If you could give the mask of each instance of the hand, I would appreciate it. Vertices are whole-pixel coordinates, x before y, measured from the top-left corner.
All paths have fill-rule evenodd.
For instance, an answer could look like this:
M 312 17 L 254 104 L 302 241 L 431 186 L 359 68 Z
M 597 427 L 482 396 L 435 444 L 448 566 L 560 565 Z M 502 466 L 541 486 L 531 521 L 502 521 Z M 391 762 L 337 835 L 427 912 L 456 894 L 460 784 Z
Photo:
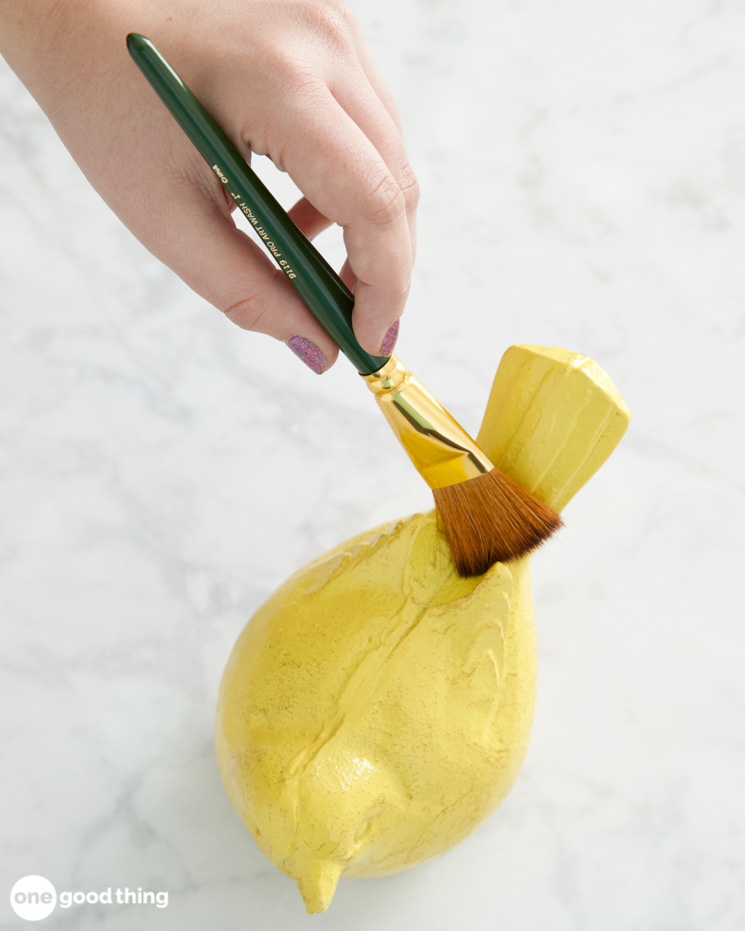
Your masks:
M 278 168 L 287 171 L 304 196 L 289 211 L 294 221 L 310 239 L 333 222 L 342 226 L 348 256 L 340 276 L 355 293 L 353 324 L 358 342 L 370 353 L 379 355 L 385 334 L 402 313 L 408 293 L 415 250 L 415 216 L 419 190 L 405 150 L 397 108 L 362 39 L 352 12 L 339 0 L 224 0 L 217 4 L 195 0 L 55 0 L 2 0 L 0 7 L 0 50 L 47 114 L 60 137 L 97 191 L 140 241 L 194 289 L 240 326 L 286 340 L 299 335 L 320 349 L 316 370 L 330 367 L 339 352 L 263 249 L 234 225 L 233 202 L 129 58 L 125 42 L 128 31 L 140 32 L 152 39 L 250 162 L 251 153 L 267 154 Z

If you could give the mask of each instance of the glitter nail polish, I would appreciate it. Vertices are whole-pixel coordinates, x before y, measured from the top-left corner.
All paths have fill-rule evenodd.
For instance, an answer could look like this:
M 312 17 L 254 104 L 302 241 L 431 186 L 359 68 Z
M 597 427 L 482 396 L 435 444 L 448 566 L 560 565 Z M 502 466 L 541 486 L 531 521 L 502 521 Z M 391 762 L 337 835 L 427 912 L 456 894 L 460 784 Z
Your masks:
M 322 374 L 327 365 L 327 359 L 321 350 L 311 341 L 304 337 L 296 335 L 285 341 L 286 345 L 313 371 L 317 374 Z
M 395 346 L 399 331 L 399 320 L 397 320 L 387 331 L 382 343 L 379 355 L 384 356 L 389 356 L 392 352 Z

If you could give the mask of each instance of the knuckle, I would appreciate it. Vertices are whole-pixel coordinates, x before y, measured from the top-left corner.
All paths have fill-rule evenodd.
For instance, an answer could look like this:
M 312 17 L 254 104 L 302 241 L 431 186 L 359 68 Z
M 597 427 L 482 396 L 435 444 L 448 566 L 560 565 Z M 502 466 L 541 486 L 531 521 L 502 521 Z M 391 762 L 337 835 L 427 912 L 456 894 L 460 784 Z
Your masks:
M 413 209 L 418 205 L 421 193 L 419 183 L 411 165 L 407 161 L 400 171 L 398 184 L 403 193 L 407 209 Z
M 386 172 L 367 196 L 363 209 L 363 215 L 369 220 L 376 224 L 384 227 L 396 224 L 406 210 L 406 202 L 404 194 L 395 178 L 390 174 Z
M 284 83 L 285 81 L 294 79 L 299 69 L 299 63 L 297 59 L 288 49 L 278 45 L 273 45 L 264 50 L 262 58 L 261 67 L 264 74 L 272 80 Z
M 291 71 L 288 71 L 285 76 L 288 90 L 295 98 L 304 100 L 310 106 L 314 97 L 322 87 L 322 82 L 316 73 L 309 67 L 296 62 Z
M 389 291 L 392 299 L 396 302 L 403 302 L 407 296 L 409 292 L 411 284 L 411 278 L 402 270 L 398 273 L 393 275 L 390 280 L 389 287 Z
M 323 83 L 312 63 L 288 47 L 273 47 L 266 50 L 262 62 L 262 72 L 268 79 L 269 83 L 280 89 L 285 99 L 301 97 L 310 99 L 314 93 Z
M 308 2 L 305 9 L 305 16 L 313 26 L 317 33 L 326 39 L 337 43 L 346 41 L 355 24 L 355 17 L 349 6 L 341 0 L 316 0 L 316 2 Z

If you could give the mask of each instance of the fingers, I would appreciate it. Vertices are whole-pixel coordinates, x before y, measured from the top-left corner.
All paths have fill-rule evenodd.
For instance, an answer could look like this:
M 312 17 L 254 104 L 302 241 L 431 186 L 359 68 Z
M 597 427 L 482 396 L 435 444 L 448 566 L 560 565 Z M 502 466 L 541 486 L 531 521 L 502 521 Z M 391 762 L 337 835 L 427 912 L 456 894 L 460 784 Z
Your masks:
M 360 127 L 386 163 L 404 197 L 411 252 L 410 257 L 410 269 L 413 265 L 416 252 L 416 214 L 419 198 L 419 187 L 403 143 L 397 111 L 390 98 L 391 112 L 365 73 L 353 87 L 347 84 L 338 89 L 332 86 L 332 92 L 345 111 Z M 353 323 L 358 339 L 364 333 L 367 322 L 371 315 L 366 302 L 376 300 L 366 281 L 356 281 L 355 304 Z M 390 353 L 389 338 L 384 337 L 382 349 L 385 355 Z M 386 330 L 398 319 L 392 307 Z M 383 85 L 379 91 L 388 90 Z
M 409 211 L 417 200 L 416 181 L 401 150 L 389 141 L 391 119 L 378 100 L 373 112 L 365 120 L 366 131 L 346 111 L 327 86 L 319 80 L 313 83 L 306 81 L 302 91 L 287 95 L 281 125 L 275 127 L 276 148 L 271 154 L 275 162 L 287 171 L 317 211 L 343 227 L 350 268 L 357 280 L 356 301 L 353 321 L 356 337 L 365 350 L 379 355 L 386 332 L 402 313 L 410 285 L 412 262 L 412 245 L 409 224 Z M 357 114 L 365 107 L 363 102 L 353 109 L 350 98 L 361 89 L 358 84 L 342 96 Z M 372 141 L 370 136 L 381 141 L 385 156 Z M 367 82 L 364 100 L 370 101 L 372 93 Z M 397 166 L 392 171 L 386 158 Z
M 360 40 L 356 49 L 358 59 L 377 101 L 371 97 L 369 106 L 362 109 L 345 104 L 347 110 L 361 125 L 372 142 L 383 153 L 387 163 L 395 173 L 397 165 L 400 172 L 397 176 L 401 185 L 407 188 L 407 214 L 412 244 L 412 264 L 416 255 L 416 214 L 420 192 L 419 187 L 409 162 L 404 143 L 401 119 L 393 97 L 366 46 Z M 364 113 L 372 113 L 375 104 L 384 107 L 389 119 L 385 128 L 385 134 L 381 136 L 366 126 Z
M 356 56 L 365 75 L 380 101 L 388 112 L 396 127 L 399 134 L 403 140 L 403 131 L 401 118 L 393 96 L 378 68 L 358 29 L 357 29 L 354 36 Z
M 168 198 L 156 221 L 143 240 L 153 253 L 172 268 L 192 289 L 225 313 L 227 317 L 242 328 L 266 334 L 283 341 L 317 373 L 327 370 L 338 356 L 338 349 L 302 302 L 287 279 L 260 247 L 236 226 L 230 214 L 230 207 L 219 199 L 220 192 L 199 165 L 200 179 L 196 185 L 191 177 L 173 186 L 178 195 Z M 300 224 L 320 226 L 318 217 L 300 207 Z M 205 186 L 212 186 L 211 196 L 205 196 Z

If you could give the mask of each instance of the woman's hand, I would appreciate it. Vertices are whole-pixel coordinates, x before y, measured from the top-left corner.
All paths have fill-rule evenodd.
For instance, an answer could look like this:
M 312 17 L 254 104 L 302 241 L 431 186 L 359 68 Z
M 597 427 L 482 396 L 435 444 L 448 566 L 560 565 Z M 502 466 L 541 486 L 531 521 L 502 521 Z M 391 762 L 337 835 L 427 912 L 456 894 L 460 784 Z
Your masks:
M 262 248 L 235 226 L 231 213 L 235 205 L 129 58 L 125 36 L 133 30 L 151 38 L 231 138 L 248 162 L 252 152 L 266 155 L 295 182 L 304 195 L 290 211 L 294 222 L 311 238 L 334 221 L 343 227 L 348 257 L 340 276 L 355 293 L 353 324 L 358 341 L 370 354 L 380 354 L 386 334 L 400 316 L 408 294 L 415 249 L 416 180 L 407 157 L 396 107 L 362 39 L 353 14 L 340 0 L 163 0 L 157 4 L 140 0 L 3 0 L 0 4 L 0 50 L 37 100 L 90 182 L 139 240 L 195 290 L 239 325 L 292 343 L 317 372 L 331 365 L 339 352 Z

